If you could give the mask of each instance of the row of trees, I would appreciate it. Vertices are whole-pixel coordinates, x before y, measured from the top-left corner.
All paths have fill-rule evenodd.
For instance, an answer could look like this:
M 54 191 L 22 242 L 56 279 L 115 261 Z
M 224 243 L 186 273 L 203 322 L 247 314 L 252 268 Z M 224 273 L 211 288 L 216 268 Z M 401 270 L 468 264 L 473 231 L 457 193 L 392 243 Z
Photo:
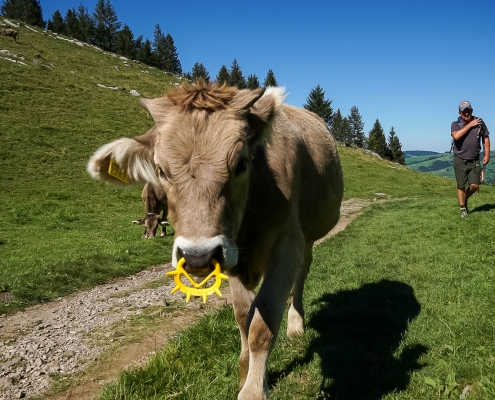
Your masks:
M 249 75 L 247 79 L 243 75 L 241 68 L 236 59 L 234 59 L 230 70 L 224 65 L 222 65 L 216 77 L 215 81 L 222 85 L 224 83 L 230 86 L 236 86 L 240 89 L 255 89 L 261 87 L 258 77 L 254 74 Z M 205 80 L 206 82 L 210 82 L 210 77 L 209 73 L 202 63 L 196 62 L 193 67 L 192 71 L 183 75 L 192 81 L 199 79 Z M 277 80 L 273 71 L 269 69 L 266 77 L 263 83 L 263 87 L 274 86 L 278 86 Z
M 378 119 L 377 118 L 367 137 L 364 132 L 364 122 L 357 106 L 351 108 L 349 115 L 344 117 L 338 108 L 335 114 L 331 106 L 333 100 L 325 99 L 325 91 L 319 85 L 311 90 L 304 107 L 320 116 L 331 130 L 336 140 L 343 143 L 347 146 L 354 146 L 375 152 L 382 157 L 403 165 L 405 164 L 405 155 L 402 150 L 402 146 L 392 126 L 387 140 L 385 136 L 384 131 Z

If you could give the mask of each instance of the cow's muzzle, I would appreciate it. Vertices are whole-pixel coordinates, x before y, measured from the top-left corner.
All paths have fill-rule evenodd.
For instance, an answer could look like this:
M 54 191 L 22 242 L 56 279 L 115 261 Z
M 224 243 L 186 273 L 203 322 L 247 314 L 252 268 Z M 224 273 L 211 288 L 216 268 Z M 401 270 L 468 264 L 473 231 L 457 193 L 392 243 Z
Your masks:
M 186 265 L 182 265 L 188 274 L 202 277 L 207 275 L 213 271 L 215 267 L 211 262 L 213 258 L 220 264 L 222 272 L 226 271 L 237 264 L 238 256 L 238 251 L 234 242 L 223 235 L 219 235 L 208 238 L 199 238 L 189 239 L 179 235 L 174 239 L 174 243 L 172 257 L 172 263 L 175 268 L 179 260 L 184 257 Z
M 179 247 L 177 249 L 177 254 L 179 259 L 184 258 L 186 262 L 184 268 L 188 274 L 194 275 L 199 277 L 206 276 L 212 272 L 215 267 L 211 261 L 213 259 L 217 259 L 221 264 L 222 256 L 222 248 L 219 246 L 206 252 L 197 252 L 185 251 Z

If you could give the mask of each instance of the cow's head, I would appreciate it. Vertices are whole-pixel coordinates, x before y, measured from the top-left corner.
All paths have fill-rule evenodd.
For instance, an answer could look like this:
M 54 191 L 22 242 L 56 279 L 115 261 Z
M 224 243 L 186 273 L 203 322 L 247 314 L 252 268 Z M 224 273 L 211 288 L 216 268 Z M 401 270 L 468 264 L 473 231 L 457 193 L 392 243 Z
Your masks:
M 133 220 L 132 223 L 139 225 L 144 225 L 145 229 L 144 233 L 142 237 L 148 239 L 156 237 L 156 233 L 159 226 L 162 226 L 162 231 L 161 236 L 166 236 L 166 225 L 170 225 L 167 221 L 162 219 L 159 215 L 152 212 L 148 212 L 144 217 L 138 220 Z
M 238 259 L 238 252 L 235 241 L 245 212 L 248 196 L 250 176 L 253 172 L 252 159 L 255 148 L 269 139 L 272 119 L 283 102 L 283 89 L 271 89 L 241 90 L 198 82 L 195 86 L 182 87 L 171 92 L 166 97 L 141 101 L 157 124 L 145 135 L 133 139 L 123 138 L 101 147 L 91 158 L 88 165 L 88 172 L 94 177 L 112 183 L 121 183 L 107 172 L 112 158 L 128 176 L 130 183 L 149 182 L 163 187 L 168 199 L 168 219 L 173 224 L 175 232 L 172 260 L 174 267 L 182 256 L 186 259 L 186 271 L 202 277 L 211 271 L 211 258 L 217 259 L 224 270 L 236 266 Z

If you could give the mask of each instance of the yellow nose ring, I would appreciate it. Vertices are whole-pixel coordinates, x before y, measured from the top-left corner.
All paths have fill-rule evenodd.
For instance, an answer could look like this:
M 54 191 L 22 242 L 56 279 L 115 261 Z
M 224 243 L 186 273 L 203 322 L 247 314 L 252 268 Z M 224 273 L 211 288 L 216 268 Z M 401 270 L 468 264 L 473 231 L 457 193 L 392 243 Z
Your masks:
M 222 279 L 228 279 L 228 276 L 222 273 L 220 265 L 214 258 L 209 262 L 214 265 L 214 270 L 199 283 L 196 283 L 186 271 L 183 266 L 186 263 L 185 258 L 181 258 L 177 264 L 176 270 L 168 272 L 165 274 L 172 277 L 173 275 L 176 286 L 171 292 L 172 294 L 179 290 L 185 294 L 186 294 L 186 303 L 190 301 L 191 296 L 198 296 L 203 297 L 203 303 L 206 303 L 207 296 L 213 293 L 215 293 L 222 298 L 220 287 Z M 214 284 L 209 287 L 202 288 L 214 275 L 216 278 Z M 185 285 L 181 279 L 181 275 L 184 275 L 193 286 L 193 287 Z

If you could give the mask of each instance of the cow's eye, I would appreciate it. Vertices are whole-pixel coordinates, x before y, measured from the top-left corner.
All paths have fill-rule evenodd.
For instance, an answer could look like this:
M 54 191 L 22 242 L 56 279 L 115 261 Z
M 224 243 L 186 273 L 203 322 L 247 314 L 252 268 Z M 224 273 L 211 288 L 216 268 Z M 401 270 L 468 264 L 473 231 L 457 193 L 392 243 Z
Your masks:
M 168 181 L 168 179 L 163 170 L 160 166 L 158 166 L 159 176 L 160 178 Z
M 236 176 L 247 171 L 249 164 L 248 158 L 246 157 L 242 157 L 238 162 L 237 167 L 236 165 L 235 176 Z

